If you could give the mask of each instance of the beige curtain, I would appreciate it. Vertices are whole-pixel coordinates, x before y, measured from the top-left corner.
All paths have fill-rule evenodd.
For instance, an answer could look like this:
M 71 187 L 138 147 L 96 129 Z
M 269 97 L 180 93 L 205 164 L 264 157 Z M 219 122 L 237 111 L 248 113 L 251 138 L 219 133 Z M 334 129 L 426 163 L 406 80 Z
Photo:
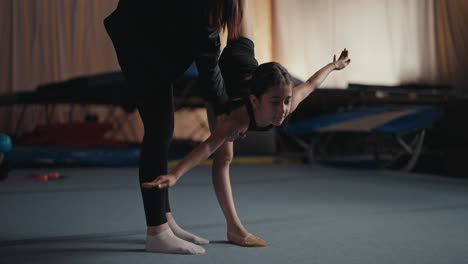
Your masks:
M 69 0 L 65 1 L 47 0 L 36 1 L 26 0 L 2 0 L 0 4 L 0 32 L 2 39 L 9 40 L 0 42 L 0 67 L 2 74 L 0 81 L 0 93 L 28 91 L 34 90 L 40 84 L 62 81 L 71 78 L 84 75 L 118 70 L 118 66 L 111 43 L 104 31 L 102 20 L 107 15 L 115 8 L 117 0 L 96 1 L 92 0 Z M 24 119 L 17 131 L 20 134 L 31 131 L 38 124 L 44 123 L 46 118 L 44 106 L 29 106 L 25 112 Z M 1 115 L 0 130 L 14 133 L 22 109 L 19 105 L 15 107 L 1 107 Z M 69 119 L 69 106 L 59 106 L 53 113 L 51 122 L 62 122 Z M 80 107 L 74 117 L 77 120 L 81 119 L 80 111 L 94 113 L 98 115 L 106 115 L 108 110 L 97 107 Z
M 466 74 L 468 67 L 468 1 L 464 0 L 452 0 L 450 1 L 435 1 L 436 38 L 437 42 L 437 56 L 440 66 L 440 78 L 442 82 L 450 83 L 455 87 L 459 89 L 461 93 L 467 94 L 468 90 L 468 75 Z
M 343 48 L 347 48 L 350 52 L 352 63 L 349 68 L 344 71 L 332 74 L 321 87 L 345 88 L 350 83 L 393 85 L 411 82 L 421 82 L 432 83 L 436 82 L 437 68 L 435 47 L 434 28 L 433 1 L 411 0 L 355 0 L 351 1 L 329 0 L 317 0 L 313 1 L 303 0 L 274 0 L 275 36 L 274 58 L 285 65 L 291 72 L 303 79 L 307 78 L 317 70 L 332 60 L 333 54 L 339 54 Z
M 262 63 L 272 61 L 272 26 L 273 21 L 272 12 L 272 0 L 249 0 L 250 8 L 253 17 L 252 21 L 253 31 L 253 40 L 255 44 L 255 51 L 256 57 L 259 63 Z
M 104 31 L 102 19 L 114 9 L 116 1 L 72 0 L 65 1 L 49 0 L 34 1 L 28 0 L 14 0 L 12 6 L 13 19 L 12 24 L 13 36 L 12 40 L 13 72 L 12 81 L 16 90 L 30 90 L 35 84 L 62 80 L 76 76 L 108 71 L 117 69 L 117 64 L 109 41 Z

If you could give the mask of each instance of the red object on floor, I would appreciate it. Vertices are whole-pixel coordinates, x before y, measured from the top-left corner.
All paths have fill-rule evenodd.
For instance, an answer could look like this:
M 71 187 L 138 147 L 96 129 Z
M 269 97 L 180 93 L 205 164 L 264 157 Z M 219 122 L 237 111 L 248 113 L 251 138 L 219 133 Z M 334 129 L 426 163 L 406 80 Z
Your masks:
M 57 172 L 52 172 L 48 174 L 48 179 L 52 180 L 59 179 L 60 177 L 59 173 Z
M 38 174 L 34 174 L 29 176 L 12 178 L 8 178 L 2 181 L 9 182 L 30 181 L 39 181 L 43 182 L 51 180 L 54 180 L 63 179 L 58 172 L 49 172 L 51 173 Z

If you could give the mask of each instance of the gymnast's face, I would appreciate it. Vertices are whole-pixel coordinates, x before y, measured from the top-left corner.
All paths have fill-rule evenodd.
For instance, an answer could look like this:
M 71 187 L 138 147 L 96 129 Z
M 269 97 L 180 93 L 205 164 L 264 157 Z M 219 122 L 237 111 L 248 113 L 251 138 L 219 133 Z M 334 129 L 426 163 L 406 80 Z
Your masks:
M 277 85 L 279 86 L 270 87 L 267 92 L 263 94 L 258 98 L 252 95 L 251 100 L 254 107 L 255 113 L 256 111 L 257 124 L 263 126 L 271 125 L 278 126 L 282 124 L 289 113 L 291 105 L 292 95 L 292 85 Z

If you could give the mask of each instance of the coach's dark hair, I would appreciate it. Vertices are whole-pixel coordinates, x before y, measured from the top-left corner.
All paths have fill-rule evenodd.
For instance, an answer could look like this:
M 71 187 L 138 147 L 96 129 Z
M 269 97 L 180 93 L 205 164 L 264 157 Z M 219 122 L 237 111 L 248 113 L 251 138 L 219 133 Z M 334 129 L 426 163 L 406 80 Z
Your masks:
M 211 9 L 210 12 L 211 26 L 212 26 L 221 30 L 228 28 L 233 37 L 235 38 L 239 37 L 240 33 L 240 27 L 243 15 L 243 10 L 244 0 L 209 0 Z
M 252 77 L 249 81 L 249 93 L 258 97 L 267 92 L 270 87 L 281 85 L 293 85 L 292 79 L 289 73 L 284 66 L 279 63 L 275 62 L 269 62 L 259 65 L 253 73 Z

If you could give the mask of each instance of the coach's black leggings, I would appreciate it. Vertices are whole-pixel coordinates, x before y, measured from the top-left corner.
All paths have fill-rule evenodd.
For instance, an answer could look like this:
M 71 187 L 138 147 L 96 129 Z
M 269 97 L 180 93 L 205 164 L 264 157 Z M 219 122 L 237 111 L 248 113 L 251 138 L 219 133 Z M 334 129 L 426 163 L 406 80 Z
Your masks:
M 138 110 L 144 125 L 144 136 L 140 153 L 139 168 L 139 179 L 140 185 L 146 217 L 147 226 L 155 226 L 167 222 L 165 213 L 170 211 L 168 193 L 168 189 L 157 189 L 159 188 L 146 189 L 141 187 L 142 183 L 154 180 L 159 175 L 167 174 L 168 151 L 173 134 L 174 118 L 172 101 L 172 95 L 163 100 L 153 100 L 147 103 L 143 102 L 138 104 Z M 167 93 L 172 91 L 169 86 Z
M 156 188 L 146 189 L 140 185 L 144 182 L 148 182 L 153 180 L 158 176 L 168 173 L 168 152 L 173 134 L 174 122 L 174 114 L 172 90 L 170 84 L 158 83 L 156 96 L 154 90 L 146 93 L 144 92 L 144 98 L 137 103 L 137 108 L 144 126 L 144 134 L 143 141 L 141 146 L 139 164 L 139 180 L 145 213 L 147 226 L 154 226 L 163 224 L 167 222 L 166 216 L 166 212 L 170 212 L 168 193 L 168 188 L 160 189 Z M 139 85 L 140 89 L 144 85 L 149 85 L 139 81 L 131 82 L 132 77 L 128 78 L 131 85 Z
M 168 65 L 159 63 L 158 57 L 162 56 L 153 51 L 154 47 L 147 47 L 145 41 L 126 36 L 120 37 L 117 33 L 113 34 L 108 30 L 114 45 L 119 63 L 127 81 L 128 87 L 125 93 L 128 98 L 135 102 L 144 126 L 144 136 L 140 153 L 139 168 L 139 179 L 147 226 L 155 226 L 167 223 L 166 212 L 170 212 L 168 189 L 153 188 L 149 189 L 142 188 L 142 183 L 154 180 L 155 178 L 168 172 L 168 151 L 172 139 L 174 124 L 174 116 L 173 95 L 171 81 L 175 78 L 177 72 L 181 72 L 190 65 L 191 61 Z M 173 74 L 168 74 L 170 66 Z
M 144 209 L 146 217 L 147 226 L 154 226 L 163 224 L 167 222 L 166 216 L 166 212 L 170 212 L 168 193 L 168 188 L 162 189 L 154 188 L 148 189 L 141 187 L 142 183 L 154 180 L 158 176 L 168 173 L 168 152 L 173 135 L 174 123 L 174 111 L 172 89 L 170 83 L 161 81 L 157 84 L 155 80 L 147 80 L 145 75 L 144 77 L 141 72 L 136 76 L 140 79 L 134 80 L 131 75 L 127 77 L 130 85 L 139 87 L 140 95 L 137 104 L 138 111 L 144 126 L 144 135 L 140 153 L 139 168 L 139 180 L 143 201 Z

